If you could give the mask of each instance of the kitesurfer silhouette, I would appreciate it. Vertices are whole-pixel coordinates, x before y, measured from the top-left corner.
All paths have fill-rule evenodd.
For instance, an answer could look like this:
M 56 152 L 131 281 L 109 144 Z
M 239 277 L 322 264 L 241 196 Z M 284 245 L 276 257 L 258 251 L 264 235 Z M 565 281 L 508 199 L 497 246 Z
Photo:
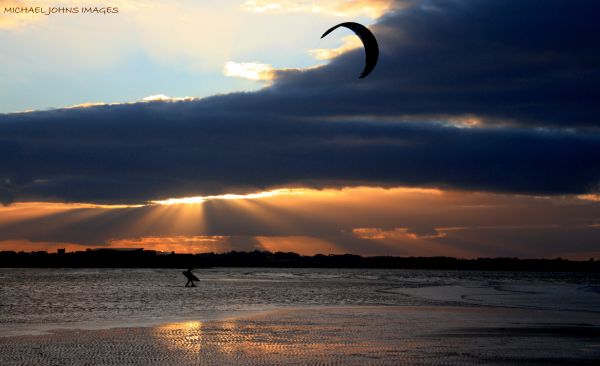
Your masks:
M 198 277 L 197 277 L 193 274 L 193 270 L 194 269 L 190 268 L 187 270 L 182 272 L 187 279 L 187 283 L 186 283 L 185 287 L 195 287 L 194 281 L 199 281 Z

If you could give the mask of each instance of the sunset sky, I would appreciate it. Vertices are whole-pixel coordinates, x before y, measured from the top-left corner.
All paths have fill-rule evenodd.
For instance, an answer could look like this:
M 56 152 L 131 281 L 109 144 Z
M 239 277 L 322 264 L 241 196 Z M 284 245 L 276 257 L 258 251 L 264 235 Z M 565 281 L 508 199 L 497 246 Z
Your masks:
M 26 1 L 0 0 L 0 250 L 83 250 L 89 247 L 134 247 L 181 252 L 245 250 L 295 251 L 304 254 L 420 255 L 600 258 L 600 50 L 598 46 L 600 2 L 592 0 L 410 0 L 388 1 L 334 0 L 324 1 L 282 0 L 220 1 L 98 0 Z M 324 30 L 345 20 L 366 24 L 379 40 L 380 60 L 372 75 L 359 80 L 365 57 L 358 38 L 341 28 L 321 40 Z M 107 6 L 120 8 L 118 14 L 6 14 L 5 7 Z

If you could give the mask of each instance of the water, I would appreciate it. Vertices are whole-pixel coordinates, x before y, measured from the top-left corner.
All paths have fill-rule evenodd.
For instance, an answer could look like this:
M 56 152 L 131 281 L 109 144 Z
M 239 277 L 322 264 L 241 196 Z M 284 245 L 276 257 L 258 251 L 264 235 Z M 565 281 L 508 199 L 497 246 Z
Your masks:
M 241 312 L 254 312 L 278 308 L 353 305 L 448 306 L 497 307 L 570 311 L 586 313 L 600 312 L 600 274 L 572 273 L 463 272 L 459 271 L 337 269 L 304 269 L 218 268 L 194 271 L 201 280 L 196 288 L 184 288 L 185 280 L 180 270 L 166 269 L 0 269 L 0 335 L 13 335 L 25 331 L 30 333 L 54 328 L 99 327 L 129 324 L 154 324 L 180 319 L 210 319 Z

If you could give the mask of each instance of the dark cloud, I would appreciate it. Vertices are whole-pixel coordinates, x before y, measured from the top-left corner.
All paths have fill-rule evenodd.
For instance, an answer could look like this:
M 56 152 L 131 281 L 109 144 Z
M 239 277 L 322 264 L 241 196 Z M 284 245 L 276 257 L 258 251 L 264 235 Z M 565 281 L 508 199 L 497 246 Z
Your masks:
M 346 53 L 320 69 L 280 72 L 276 84 L 259 92 L 224 95 L 191 102 L 165 103 L 159 102 L 60 110 L 0 116 L 0 190 L 1 202 L 38 198 L 68 201 L 134 203 L 172 197 L 252 191 L 287 185 L 326 187 L 362 184 L 428 186 L 538 194 L 582 193 L 597 190 L 600 179 L 600 136 L 597 130 L 600 114 L 597 107 L 600 49 L 596 47 L 600 24 L 593 18 L 600 8 L 596 1 L 422 1 L 416 6 L 384 17 L 374 28 L 381 47 L 380 64 L 366 80 L 355 78 L 362 66 L 362 49 Z M 486 123 L 511 122 L 512 127 L 464 129 L 442 123 L 472 115 Z
M 458 115 L 473 114 L 482 117 L 484 122 L 563 127 L 600 127 L 600 110 L 596 107 L 600 90 L 600 49 L 597 45 L 600 28 L 596 16 L 600 11 L 600 3 L 592 0 L 565 1 L 561 0 L 455 0 L 425 1 L 411 8 L 383 18 L 373 29 L 379 40 L 382 55 L 376 70 L 366 82 L 349 78 L 360 70 L 363 50 L 355 50 L 335 59 L 328 67 L 301 73 L 287 72 L 272 93 L 253 94 L 253 99 L 244 98 L 253 105 L 267 103 L 272 97 L 279 100 L 274 109 L 289 113 L 290 109 L 300 114 L 326 115 L 351 114 L 412 117 L 436 115 L 440 118 Z
M 11 179 L 13 195 L 24 197 L 40 196 L 70 201 L 97 202 L 140 202 L 171 197 L 251 191 L 286 185 L 302 185 L 319 187 L 362 184 L 439 186 L 469 189 L 551 194 L 556 193 L 582 193 L 595 189 L 600 177 L 600 136 L 546 131 L 526 131 L 519 129 L 466 129 L 421 123 L 396 123 L 304 121 L 268 117 L 261 113 L 242 115 L 207 114 L 200 111 L 188 113 L 186 104 L 144 104 L 9 116 L 0 124 L 2 173 Z

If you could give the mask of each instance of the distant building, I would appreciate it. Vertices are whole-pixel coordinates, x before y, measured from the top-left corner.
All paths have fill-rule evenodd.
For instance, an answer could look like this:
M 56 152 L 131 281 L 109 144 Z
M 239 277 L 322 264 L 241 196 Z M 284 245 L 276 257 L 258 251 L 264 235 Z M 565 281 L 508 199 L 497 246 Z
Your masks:
M 57 254 L 65 254 L 66 250 L 65 252 L 65 248 L 60 248 L 58 249 L 57 250 Z

